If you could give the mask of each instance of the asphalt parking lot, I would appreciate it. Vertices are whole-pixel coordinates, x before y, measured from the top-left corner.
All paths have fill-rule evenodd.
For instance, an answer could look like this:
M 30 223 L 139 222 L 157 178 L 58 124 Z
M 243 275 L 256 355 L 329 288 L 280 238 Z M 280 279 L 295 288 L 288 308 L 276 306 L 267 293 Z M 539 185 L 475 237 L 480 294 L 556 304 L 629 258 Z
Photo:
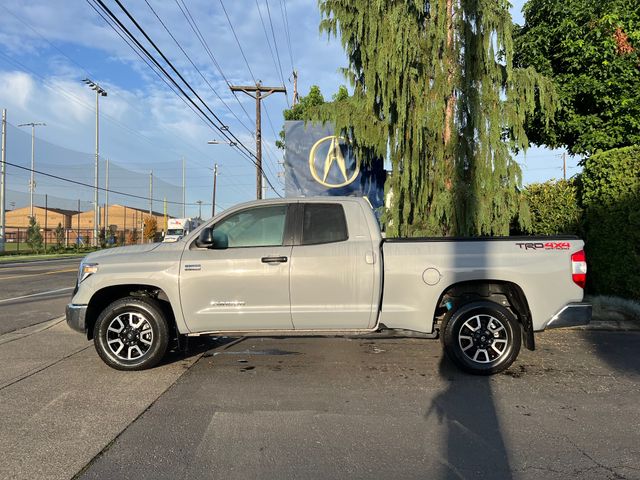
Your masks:
M 537 352 L 523 351 L 516 363 L 505 373 L 487 378 L 461 374 L 443 357 L 438 340 L 379 338 L 251 338 L 206 340 L 193 344 L 189 354 L 172 353 L 160 367 L 144 372 L 121 373 L 101 363 L 91 344 L 67 327 L 59 316 L 70 292 L 44 302 L 37 295 L 23 304 L 0 303 L 0 397 L 0 478 L 19 479 L 111 478 L 169 479 L 180 478 L 366 478 L 627 479 L 640 479 L 640 331 L 555 330 L 539 334 Z M 27 283 L 40 282 L 27 292 L 2 292 L 4 299 L 73 286 L 73 272 L 43 273 L 73 268 L 69 265 L 32 266 L 22 273 L 0 270 L 0 280 L 15 275 L 35 275 L 21 278 Z

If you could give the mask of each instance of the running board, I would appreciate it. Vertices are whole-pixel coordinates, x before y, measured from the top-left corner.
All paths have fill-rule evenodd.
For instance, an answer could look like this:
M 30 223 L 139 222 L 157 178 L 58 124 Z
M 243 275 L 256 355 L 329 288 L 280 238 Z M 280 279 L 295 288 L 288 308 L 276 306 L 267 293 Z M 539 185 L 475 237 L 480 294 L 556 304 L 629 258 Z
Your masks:
M 419 332 L 410 330 L 396 329 L 385 329 L 371 329 L 337 330 L 264 330 L 240 331 L 210 331 L 185 334 L 190 337 L 207 336 L 220 336 L 267 337 L 281 336 L 288 337 L 328 336 L 345 337 L 370 338 L 374 339 L 399 338 L 418 338 L 431 339 L 438 338 L 438 330 L 431 333 Z

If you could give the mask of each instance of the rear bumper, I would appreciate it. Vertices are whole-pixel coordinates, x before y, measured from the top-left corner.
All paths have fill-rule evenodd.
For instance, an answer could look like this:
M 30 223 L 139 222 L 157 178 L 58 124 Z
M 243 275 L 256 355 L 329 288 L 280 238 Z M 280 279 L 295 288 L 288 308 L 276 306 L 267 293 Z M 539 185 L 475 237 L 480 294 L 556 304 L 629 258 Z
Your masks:
M 592 316 L 592 305 L 587 303 L 570 303 L 564 307 L 552 317 L 545 327 L 546 329 L 570 327 L 581 326 L 589 324 Z
M 68 304 L 65 309 L 66 319 L 67 323 L 72 329 L 82 333 L 86 333 L 86 317 L 87 305 L 80 305 Z

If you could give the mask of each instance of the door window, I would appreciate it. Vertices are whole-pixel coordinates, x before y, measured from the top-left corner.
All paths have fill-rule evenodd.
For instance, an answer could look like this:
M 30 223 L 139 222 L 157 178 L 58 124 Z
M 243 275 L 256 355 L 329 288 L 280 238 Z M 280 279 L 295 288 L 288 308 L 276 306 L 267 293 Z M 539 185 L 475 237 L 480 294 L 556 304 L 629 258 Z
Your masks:
M 222 220 L 214 228 L 214 232 L 224 233 L 228 238 L 228 248 L 282 246 L 284 236 L 287 205 L 274 205 L 248 209 L 234 214 Z
M 310 204 L 304 206 L 302 245 L 309 245 L 344 241 L 348 239 L 348 235 L 345 216 L 342 205 L 336 204 Z

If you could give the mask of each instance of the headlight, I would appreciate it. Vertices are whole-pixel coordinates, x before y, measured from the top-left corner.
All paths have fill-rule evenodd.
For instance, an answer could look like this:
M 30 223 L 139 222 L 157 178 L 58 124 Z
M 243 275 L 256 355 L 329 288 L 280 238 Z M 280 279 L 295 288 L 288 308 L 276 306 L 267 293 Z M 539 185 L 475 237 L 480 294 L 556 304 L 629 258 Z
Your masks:
M 92 274 L 96 273 L 98 270 L 98 263 L 81 263 L 79 268 L 78 277 L 78 284 L 80 283 Z

